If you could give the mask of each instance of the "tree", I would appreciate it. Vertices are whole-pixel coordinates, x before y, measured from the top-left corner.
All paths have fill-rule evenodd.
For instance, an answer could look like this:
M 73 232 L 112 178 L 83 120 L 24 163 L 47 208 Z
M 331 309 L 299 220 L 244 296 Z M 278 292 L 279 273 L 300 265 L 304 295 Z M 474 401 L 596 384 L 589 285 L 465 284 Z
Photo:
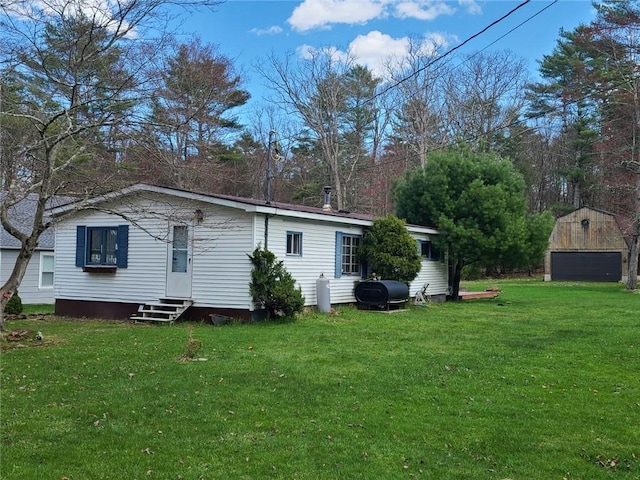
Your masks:
M 448 136 L 445 94 L 446 88 L 446 80 L 450 75 L 450 67 L 443 59 L 439 59 L 439 43 L 425 44 L 424 41 L 410 40 L 407 58 L 402 60 L 399 66 L 391 64 L 392 76 L 398 86 L 394 89 L 396 106 L 394 110 L 393 134 L 397 141 L 406 144 L 411 165 L 425 166 L 429 150 L 443 147 Z
M 392 215 L 375 220 L 370 228 L 365 233 L 359 254 L 361 258 L 365 260 L 370 271 L 383 279 L 396 280 L 408 284 L 415 279 L 421 267 L 421 262 L 417 242 L 408 232 L 404 221 Z
M 450 71 L 447 82 L 445 99 L 448 121 L 448 131 L 451 144 L 463 140 L 477 151 L 493 151 L 497 145 L 508 133 L 508 129 L 519 117 L 524 104 L 524 89 L 527 79 L 525 62 L 507 50 L 488 53 L 476 53 L 465 57 L 459 67 Z
M 361 178 L 358 171 L 364 160 L 375 158 L 386 126 L 383 109 L 378 105 L 382 98 L 373 96 L 380 82 L 364 67 L 356 65 L 351 58 L 342 58 L 336 51 L 316 50 L 309 51 L 307 57 L 297 62 L 291 62 L 291 54 L 281 61 L 272 54 L 267 65 L 258 65 L 257 69 L 268 82 L 274 93 L 273 103 L 280 105 L 284 109 L 294 113 L 302 123 L 301 128 L 313 142 L 317 143 L 320 159 L 328 167 L 330 178 L 322 183 L 332 183 L 338 210 L 357 208 L 357 199 L 353 198 L 353 192 L 358 190 L 354 184 Z
M 4 229 L 20 241 L 21 249 L 9 278 L 0 288 L 0 328 L 2 328 L 4 307 L 21 282 L 40 236 L 51 224 L 44 211 L 52 198 L 61 193 L 80 197 L 114 188 L 128 181 L 128 171 L 121 162 L 122 147 L 144 121 L 143 112 L 137 106 L 149 97 L 149 67 L 162 49 L 167 31 L 162 31 L 168 6 L 213 7 L 218 0 L 134 0 L 104 4 L 79 0 L 60 0 L 49 2 L 34 2 L 27 0 L 5 0 L 0 6 L 0 85 L 12 84 L 11 96 L 1 92 L 0 128 L 11 125 L 11 135 L 1 134 L 0 171 L 5 195 L 0 205 L 0 222 Z M 38 195 L 33 227 L 25 232 L 9 221 L 8 209 L 32 192 Z M 154 30 L 160 35 L 151 39 Z
M 453 270 L 452 287 L 454 300 L 458 298 L 462 267 L 475 263 L 483 266 L 528 267 L 533 263 L 540 262 L 547 245 L 549 235 L 553 226 L 553 219 L 550 214 L 527 215 L 523 180 L 509 161 L 500 159 L 491 154 L 474 153 L 464 146 L 444 152 L 431 153 L 425 167 L 407 172 L 404 178 L 395 184 L 394 193 L 397 204 L 397 215 L 411 223 L 435 226 L 441 234 L 433 239 L 434 245 L 443 251 L 447 251 Z
M 259 246 L 248 256 L 253 266 L 249 287 L 253 300 L 259 305 L 266 310 L 267 320 L 280 316 L 291 318 L 303 309 L 305 300 L 300 287 L 295 287 L 295 279 L 286 269 L 282 261 L 278 259 L 271 251 L 263 249 Z
M 150 100 L 151 120 L 142 137 L 156 162 L 155 168 L 165 172 L 164 177 L 174 186 L 187 189 L 203 183 L 202 179 L 209 171 L 217 169 L 221 155 L 227 153 L 225 142 L 228 135 L 238 131 L 241 127 L 230 112 L 248 101 L 250 95 L 241 88 L 241 77 L 234 72 L 233 65 L 227 57 L 218 53 L 212 44 L 203 44 L 198 37 L 189 42 L 174 45 L 164 64 L 156 70 L 155 76 L 159 82 Z
M 571 32 L 563 32 L 554 53 L 546 57 L 540 66 L 544 81 L 534 86 L 532 98 L 534 109 L 544 114 L 559 115 L 564 119 L 562 134 L 567 136 L 570 155 L 565 177 L 567 190 L 573 190 L 573 205 L 577 207 L 584 201 L 617 214 L 630 245 L 627 289 L 637 290 L 639 244 L 640 240 L 640 104 L 640 77 L 638 67 L 640 62 L 640 3 L 636 0 L 596 2 L 596 17 L 589 25 L 581 25 Z M 598 191 L 592 188 L 596 182 L 600 185 Z M 595 195 L 590 194 L 589 189 L 593 190 Z
M 596 140 L 598 109 L 596 98 L 592 98 L 589 94 L 591 88 L 585 63 L 588 57 L 587 53 L 575 45 L 576 36 L 581 33 L 582 26 L 576 32 L 562 32 L 553 53 L 545 56 L 540 64 L 540 71 L 543 81 L 530 86 L 528 96 L 530 103 L 528 115 L 532 117 L 547 116 L 550 122 L 558 122 L 552 142 L 554 153 L 555 173 L 560 179 L 561 199 L 575 209 L 584 206 L 593 206 L 598 183 L 594 144 Z

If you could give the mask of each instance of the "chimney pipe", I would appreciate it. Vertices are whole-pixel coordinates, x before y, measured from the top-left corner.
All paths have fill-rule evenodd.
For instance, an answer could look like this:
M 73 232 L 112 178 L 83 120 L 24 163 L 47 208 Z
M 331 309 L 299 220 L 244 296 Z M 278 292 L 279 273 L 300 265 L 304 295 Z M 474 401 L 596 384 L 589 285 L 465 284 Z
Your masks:
M 332 210 L 331 203 L 331 186 L 324 186 L 324 204 L 322 208 L 325 211 L 330 211 Z

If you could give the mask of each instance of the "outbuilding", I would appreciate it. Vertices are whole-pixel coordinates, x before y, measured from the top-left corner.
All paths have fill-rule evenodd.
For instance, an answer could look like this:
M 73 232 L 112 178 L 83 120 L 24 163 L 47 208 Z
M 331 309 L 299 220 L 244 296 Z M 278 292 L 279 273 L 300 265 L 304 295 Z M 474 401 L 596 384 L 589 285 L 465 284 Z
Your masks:
M 564 281 L 627 282 L 628 247 L 616 218 L 613 214 L 593 208 L 583 207 L 557 219 L 549 240 L 549 245 L 545 259 L 545 281 L 555 280 Z

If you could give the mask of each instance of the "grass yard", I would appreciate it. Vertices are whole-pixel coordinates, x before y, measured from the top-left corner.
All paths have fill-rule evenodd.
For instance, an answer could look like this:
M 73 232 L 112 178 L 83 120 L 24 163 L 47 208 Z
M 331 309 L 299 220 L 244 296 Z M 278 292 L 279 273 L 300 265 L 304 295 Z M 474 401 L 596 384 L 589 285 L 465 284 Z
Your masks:
M 405 479 L 640 479 L 640 295 L 627 293 L 622 285 L 549 283 L 522 280 L 467 284 L 473 290 L 496 285 L 503 293 L 496 299 L 433 305 L 390 314 L 343 308 L 335 315 L 310 314 L 290 323 L 214 326 L 184 324 L 153 326 L 101 321 L 74 321 L 49 317 L 8 322 L 7 331 L 21 329 L 42 332 L 43 340 L 3 341 L 0 369 L 2 385 L 1 401 L 0 478 L 5 479 Z M 202 344 L 197 361 L 182 361 L 190 336 Z

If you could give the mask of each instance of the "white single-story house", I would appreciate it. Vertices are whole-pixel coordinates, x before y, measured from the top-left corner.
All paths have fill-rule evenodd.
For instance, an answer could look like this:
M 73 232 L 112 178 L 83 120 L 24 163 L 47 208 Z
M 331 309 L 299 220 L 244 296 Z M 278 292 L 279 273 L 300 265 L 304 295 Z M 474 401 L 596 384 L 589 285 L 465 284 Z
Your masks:
M 185 318 L 199 320 L 216 313 L 243 319 L 258 318 L 260 311 L 253 303 L 249 290 L 252 267 L 248 255 L 258 246 L 266 247 L 280 259 L 301 288 L 308 306 L 317 305 L 317 281 L 322 275 L 329 280 L 331 305 L 355 302 L 353 290 L 365 270 L 358 260 L 357 250 L 364 232 L 373 223 L 374 217 L 324 208 L 317 208 L 229 196 L 204 194 L 144 184 L 135 185 L 91 200 L 80 208 L 74 203 L 53 209 L 49 212 L 57 218 L 54 297 L 56 314 L 82 317 L 125 318 L 134 314 L 142 304 L 152 304 L 164 298 L 188 300 L 190 307 L 184 314 Z M 448 266 L 430 249 L 430 239 L 438 233 L 430 227 L 408 225 L 408 230 L 418 241 L 423 255 L 422 268 L 409 290 L 413 296 L 428 282 L 431 298 L 445 298 L 448 290 Z
M 54 230 L 48 229 L 40 235 L 37 249 L 28 264 L 25 275 L 17 291 L 23 304 L 54 304 L 53 290 L 54 278 Z M 23 232 L 28 233 L 32 228 L 35 209 L 39 197 L 35 194 L 30 194 L 8 207 L 9 222 Z M 19 241 L 3 228 L 0 231 L 0 284 L 4 284 L 11 274 L 15 265 L 21 246 Z M 1 193 L 0 197 L 3 202 L 8 200 L 5 193 Z

